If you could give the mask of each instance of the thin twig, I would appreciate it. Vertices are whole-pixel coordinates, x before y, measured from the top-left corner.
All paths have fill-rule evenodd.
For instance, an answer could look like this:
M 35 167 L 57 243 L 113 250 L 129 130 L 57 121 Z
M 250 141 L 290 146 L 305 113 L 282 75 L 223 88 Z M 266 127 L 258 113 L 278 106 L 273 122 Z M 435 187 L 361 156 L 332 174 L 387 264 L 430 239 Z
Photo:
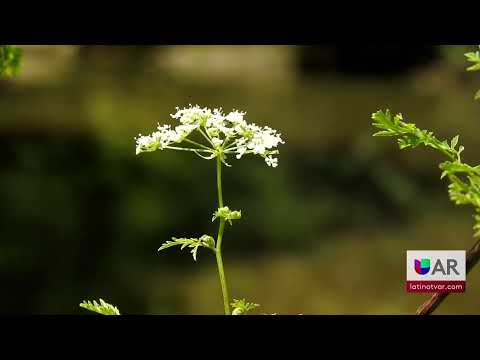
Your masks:
M 431 298 L 425 302 L 417 309 L 416 314 L 419 315 L 428 315 L 432 313 L 445 299 L 450 293 L 436 293 L 431 296 Z M 480 259 L 480 240 L 475 243 L 475 245 L 466 253 L 466 273 L 468 274 L 471 269 L 477 264 Z

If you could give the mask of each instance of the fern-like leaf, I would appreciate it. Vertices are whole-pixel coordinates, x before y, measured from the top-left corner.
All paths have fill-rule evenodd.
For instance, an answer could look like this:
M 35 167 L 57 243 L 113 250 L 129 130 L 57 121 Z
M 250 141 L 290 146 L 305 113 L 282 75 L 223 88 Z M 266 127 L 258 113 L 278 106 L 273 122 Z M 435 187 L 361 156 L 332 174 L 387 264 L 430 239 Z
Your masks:
M 99 299 L 99 302 L 95 301 L 96 300 L 90 301 L 83 301 L 79 306 L 88 310 L 94 312 L 104 315 L 120 315 L 120 313 L 117 307 L 106 302 L 102 299 Z
M 374 134 L 374 136 L 390 136 L 397 137 L 401 149 L 417 146 L 421 144 L 433 148 L 447 156 L 448 160 L 441 163 L 439 166 L 442 171 L 441 178 L 447 177 L 450 183 L 448 189 L 450 199 L 457 205 L 470 205 L 475 208 L 476 214 L 474 217 L 476 223 L 474 227 L 475 236 L 480 236 L 480 202 L 480 165 L 472 166 L 461 161 L 461 154 L 465 148 L 461 145 L 457 147 L 459 139 L 458 135 L 449 141 L 445 140 L 442 141 L 436 138 L 431 131 L 418 129 L 415 124 L 403 122 L 403 118 L 400 114 L 393 117 L 387 109 L 385 112 L 379 111 L 372 115 L 373 125 L 382 130 Z
M 259 304 L 246 302 L 246 300 L 244 299 L 234 299 L 231 305 L 233 308 L 232 315 L 245 315 L 249 312 L 260 306 Z
M 466 71 L 480 71 L 480 51 L 475 51 L 477 52 L 470 52 L 465 54 L 467 61 L 473 63 L 473 65 L 469 66 Z M 474 98 L 476 100 L 480 100 L 480 90 L 478 90 L 475 95 Z
M 467 68 L 467 71 L 479 71 L 480 69 L 480 51 L 476 51 L 474 52 L 470 52 L 465 54 L 465 56 L 469 62 L 470 62 L 474 64 L 470 66 Z
M 175 246 L 181 246 L 181 250 L 187 247 L 191 248 L 190 254 L 191 253 L 195 262 L 197 260 L 197 256 L 198 248 L 201 247 L 209 248 L 211 250 L 215 252 L 215 243 L 214 238 L 208 235 L 204 235 L 199 238 L 177 238 L 173 237 L 171 241 L 167 241 L 161 245 L 161 247 L 157 250 L 159 251 Z

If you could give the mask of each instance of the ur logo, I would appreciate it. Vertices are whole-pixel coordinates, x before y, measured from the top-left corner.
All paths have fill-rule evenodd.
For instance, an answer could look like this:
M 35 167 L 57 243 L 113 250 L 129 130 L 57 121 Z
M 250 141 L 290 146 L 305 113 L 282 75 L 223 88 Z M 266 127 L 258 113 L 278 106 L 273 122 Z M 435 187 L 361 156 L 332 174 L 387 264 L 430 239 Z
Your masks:
M 430 259 L 428 258 L 423 258 L 419 260 L 417 259 L 414 260 L 414 264 L 415 270 L 417 274 L 424 275 L 428 273 L 430 269 Z

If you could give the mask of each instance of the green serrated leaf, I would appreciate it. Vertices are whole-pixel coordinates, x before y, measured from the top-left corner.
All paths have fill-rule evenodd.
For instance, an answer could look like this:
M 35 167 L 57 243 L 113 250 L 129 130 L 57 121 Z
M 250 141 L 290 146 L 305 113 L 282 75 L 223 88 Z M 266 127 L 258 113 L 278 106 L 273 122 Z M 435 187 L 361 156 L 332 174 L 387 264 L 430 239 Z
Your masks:
M 203 247 L 208 248 L 215 252 L 215 243 L 214 238 L 208 235 L 204 235 L 199 238 L 177 238 L 173 237 L 171 241 L 167 241 L 161 245 L 161 247 L 157 250 L 159 251 L 175 246 L 180 246 L 181 251 L 187 247 L 191 248 L 190 253 L 192 254 L 194 261 L 197 261 L 197 253 L 199 247 Z
M 480 62 L 478 63 L 473 65 L 467 68 L 467 71 L 479 71 L 480 69 Z
M 191 252 L 193 256 L 194 261 L 198 260 L 197 259 L 197 257 L 198 245 L 196 246 L 194 246 L 192 250 L 191 251 Z
M 245 315 L 249 312 L 260 306 L 259 304 L 251 303 L 245 301 L 247 300 L 243 299 L 234 299 L 231 305 L 233 308 L 232 315 Z
M 102 299 L 99 299 L 99 302 L 95 301 L 96 300 L 90 301 L 83 301 L 83 302 L 79 304 L 79 306 L 88 310 L 94 312 L 104 315 L 120 315 L 120 313 L 117 307 L 106 302 Z
M 384 131 L 380 131 L 373 134 L 373 136 L 392 136 L 392 135 L 391 131 L 387 131 L 383 130 Z
M 466 71 L 476 71 L 480 70 L 480 51 L 476 51 L 474 52 L 470 52 L 465 54 L 466 57 L 468 62 L 470 62 L 475 63 L 466 69 L 468 70 Z
M 451 141 L 450 147 L 451 146 L 453 148 L 455 148 L 458 143 L 459 137 L 459 135 L 456 135 Z

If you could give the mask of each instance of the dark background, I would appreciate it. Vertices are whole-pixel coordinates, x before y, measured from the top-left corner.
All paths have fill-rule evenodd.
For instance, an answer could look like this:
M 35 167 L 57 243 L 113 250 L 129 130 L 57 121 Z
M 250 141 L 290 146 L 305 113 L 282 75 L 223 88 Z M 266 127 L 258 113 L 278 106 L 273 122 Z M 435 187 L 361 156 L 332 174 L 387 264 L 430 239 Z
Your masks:
M 463 53 L 476 49 L 472 45 L 410 47 L 390 45 L 349 46 L 23 46 L 22 72 L 17 78 L 0 80 L 0 290 L 1 313 L 84 314 L 77 304 L 83 299 L 101 298 L 117 305 L 124 314 L 222 314 L 222 300 L 214 256 L 200 249 L 197 263 L 176 248 L 157 254 L 158 246 L 172 236 L 215 235 L 217 226 L 210 221 L 217 204 L 214 162 L 178 152 L 157 152 L 135 156 L 135 135 L 152 132 L 158 122 L 165 123 L 176 107 L 191 104 L 248 111 L 246 120 L 278 129 L 287 143 L 280 147 L 279 168 L 271 169 L 260 158 L 246 157 L 224 171 L 224 201 L 230 208 L 242 210 L 243 218 L 225 231 L 224 258 L 232 298 L 244 297 L 262 305 L 258 312 L 289 314 L 383 314 L 412 313 L 427 296 L 405 293 L 405 250 L 468 249 L 473 243 L 471 209 L 459 207 L 449 201 L 445 182 L 440 181 L 440 155 L 423 148 L 400 152 L 393 139 L 372 138 L 371 113 L 383 107 L 402 113 L 406 119 L 449 139 L 458 134 L 465 147 L 464 160 L 477 163 L 480 104 L 472 99 L 480 83 L 479 75 L 467 72 Z M 480 271 L 473 270 L 467 281 L 467 293 L 450 297 L 437 313 L 479 313 Z

